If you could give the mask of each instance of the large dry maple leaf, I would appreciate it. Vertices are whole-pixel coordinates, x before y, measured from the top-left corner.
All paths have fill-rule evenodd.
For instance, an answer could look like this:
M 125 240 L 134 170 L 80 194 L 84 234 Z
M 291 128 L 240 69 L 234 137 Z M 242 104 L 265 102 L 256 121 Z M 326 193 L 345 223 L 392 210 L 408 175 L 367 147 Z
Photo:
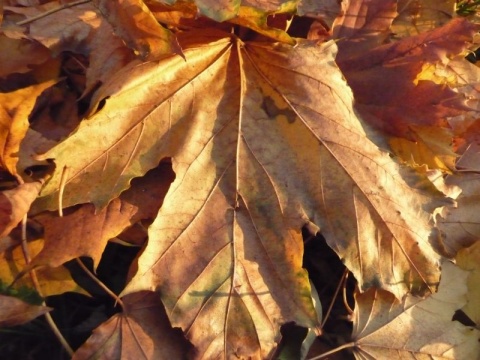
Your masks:
M 174 55 L 158 62 L 134 63 L 98 91 L 96 101 L 106 99 L 104 106 L 93 116 L 83 122 L 74 134 L 42 157 L 55 159 L 58 168 L 69 167 L 64 203 L 68 205 L 89 202 L 104 206 L 128 187 L 131 179 L 156 166 L 162 158 L 171 157 L 176 177 L 149 232 L 149 242 L 138 262 L 138 271 L 123 293 L 146 290 L 159 290 L 173 326 L 181 327 L 197 349 L 198 358 L 267 357 L 280 337 L 279 326 L 292 320 L 306 327 L 315 326 L 315 317 L 307 275 L 302 266 L 303 245 L 300 228 L 307 223 L 317 224 L 332 247 L 356 276 L 362 288 L 378 285 L 400 297 L 408 291 L 422 292 L 438 282 L 438 256 L 428 243 L 430 211 L 438 205 L 437 193 L 414 190 L 401 176 L 399 166 L 369 140 L 353 108 L 352 94 L 334 60 L 336 49 L 335 43 L 300 42 L 297 46 L 265 43 L 244 43 L 229 34 L 182 39 L 186 60 Z M 61 176 L 57 172 L 43 191 L 43 206 L 54 208 Z

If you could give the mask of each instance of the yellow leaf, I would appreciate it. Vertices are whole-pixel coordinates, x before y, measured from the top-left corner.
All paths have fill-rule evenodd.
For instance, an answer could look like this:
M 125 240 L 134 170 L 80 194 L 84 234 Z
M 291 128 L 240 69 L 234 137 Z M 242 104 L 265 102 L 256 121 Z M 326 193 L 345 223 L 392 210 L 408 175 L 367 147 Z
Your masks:
M 20 145 L 27 132 L 29 125 L 28 119 L 37 99 L 44 90 L 54 85 L 56 81 L 51 80 L 37 85 L 34 85 L 8 93 L 0 93 L 0 162 L 3 167 L 9 171 L 12 175 L 19 176 L 19 172 L 17 171 L 18 155 Z
M 61 294 L 70 291 L 84 294 L 88 294 L 81 287 L 77 285 L 66 268 L 62 266 L 52 268 L 42 268 L 36 270 L 40 286 L 41 296 L 48 296 Z M 5 283 L 11 283 L 15 278 L 26 266 L 25 258 L 20 245 L 13 247 L 0 254 L 0 278 Z M 29 242 L 28 245 L 31 257 L 37 255 L 42 249 L 44 241 L 41 239 Z M 26 274 L 15 282 L 14 287 L 26 286 L 30 288 L 35 288 L 28 274 Z

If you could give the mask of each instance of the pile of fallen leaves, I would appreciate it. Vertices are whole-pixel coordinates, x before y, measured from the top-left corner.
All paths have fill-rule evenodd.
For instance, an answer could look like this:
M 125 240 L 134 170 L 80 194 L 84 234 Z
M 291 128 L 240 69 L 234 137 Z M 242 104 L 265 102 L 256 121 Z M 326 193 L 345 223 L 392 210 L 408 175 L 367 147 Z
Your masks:
M 427 0 L 262 1 L 206 0 L 184 1 L 100 0 L 3 0 L 0 4 L 0 232 L 0 338 L 15 339 L 1 342 L 0 353 L 42 358 L 41 345 L 21 346 L 22 331 L 35 325 L 39 332 L 54 332 L 67 353 L 75 359 L 206 359 L 323 358 L 335 353 L 332 358 L 385 359 L 407 358 L 480 359 L 480 200 L 480 71 L 474 62 L 478 46 L 475 1 Z M 46 323 L 36 317 L 46 314 Z M 64 308 L 69 301 L 77 307 Z

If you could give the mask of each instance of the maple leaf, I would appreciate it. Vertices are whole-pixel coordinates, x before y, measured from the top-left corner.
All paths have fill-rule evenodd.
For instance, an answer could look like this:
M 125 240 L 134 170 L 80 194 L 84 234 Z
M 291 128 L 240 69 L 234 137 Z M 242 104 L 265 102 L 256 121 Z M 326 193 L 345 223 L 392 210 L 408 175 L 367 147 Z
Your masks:
M 157 294 L 149 292 L 140 292 L 123 297 L 124 313 L 117 314 L 94 330 L 90 338 L 75 352 L 73 359 L 182 359 L 189 348 L 189 345 L 180 332 L 171 328 L 167 317 Z
M 141 290 L 160 290 L 172 325 L 182 327 L 204 357 L 237 353 L 246 356 L 266 356 L 277 342 L 279 325 L 290 320 L 311 328 L 316 318 L 305 271 L 301 269 L 302 240 L 299 229 L 308 222 L 317 223 L 329 243 L 354 273 L 363 288 L 376 284 L 392 290 L 399 298 L 408 290 L 422 292 L 435 284 L 438 278 L 438 258 L 428 242 L 429 214 L 424 210 L 439 205 L 434 191 L 428 196 L 410 188 L 400 174 L 398 165 L 369 141 L 352 108 L 352 96 L 333 60 L 336 45 L 331 42 L 320 46 L 306 41 L 297 46 L 242 43 L 228 36 L 217 40 L 192 38 L 182 43 L 186 60 L 173 56 L 158 62 L 134 63 L 98 91 L 97 99 L 108 97 L 102 109 L 90 119 L 83 121 L 75 133 L 41 158 L 55 158 L 58 168 L 70 167 L 64 199 L 67 205 L 92 201 L 98 206 L 104 206 L 126 188 L 131 178 L 154 166 L 162 158 L 171 156 L 176 178 L 155 221 L 149 230 L 149 243 L 139 261 L 139 271 L 127 288 L 128 293 Z M 43 206 L 53 208 L 60 179 L 57 172 L 43 190 Z M 72 161 L 70 153 L 79 147 L 85 149 Z M 188 264 L 176 260 L 180 257 L 190 259 Z M 281 296 L 286 291 L 295 295 L 288 298 Z
M 354 93 L 358 109 L 365 120 L 384 132 L 411 140 L 416 140 L 409 125 L 434 126 L 448 127 L 447 118 L 462 114 L 471 108 L 465 103 L 465 97 L 449 88 L 428 80 L 416 80 L 425 63 L 448 62 L 448 58 L 462 53 L 471 42 L 477 26 L 463 19 L 455 19 L 444 26 L 417 36 L 405 38 L 399 41 L 377 47 L 367 52 L 362 52 L 359 47 L 349 47 L 355 39 L 339 42 L 339 53 L 337 61 Z
M 29 304 L 21 300 L 11 296 L 0 295 L 0 327 L 14 326 L 23 324 L 28 322 L 52 310 L 51 308 L 44 306 L 35 305 Z
M 442 267 L 442 277 L 439 287 L 438 292 L 423 300 L 408 295 L 400 301 L 386 291 L 374 289 L 369 290 L 363 294 L 357 294 L 354 315 L 354 327 L 352 337 L 354 341 L 354 354 L 357 359 L 373 359 L 411 358 L 420 359 L 427 358 L 446 359 L 476 359 L 480 351 L 479 341 L 480 331 L 463 325 L 456 321 L 452 321 L 453 314 L 465 304 L 467 289 L 466 283 L 467 273 L 448 262 L 443 262 Z

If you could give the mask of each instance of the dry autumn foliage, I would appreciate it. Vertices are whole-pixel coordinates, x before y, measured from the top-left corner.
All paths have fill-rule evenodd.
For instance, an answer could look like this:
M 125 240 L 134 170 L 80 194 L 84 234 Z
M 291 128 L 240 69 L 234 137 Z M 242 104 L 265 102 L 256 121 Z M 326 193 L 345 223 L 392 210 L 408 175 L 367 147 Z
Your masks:
M 0 2 L 0 232 L 0 356 L 46 358 L 44 345 L 25 341 L 34 326 L 48 326 L 64 347 L 48 358 L 101 359 L 342 359 L 480 359 L 480 286 L 479 215 L 480 71 L 472 59 L 478 46 L 477 1 L 329 0 L 320 1 L 204 0 L 186 1 L 98 0 L 4 0 Z

